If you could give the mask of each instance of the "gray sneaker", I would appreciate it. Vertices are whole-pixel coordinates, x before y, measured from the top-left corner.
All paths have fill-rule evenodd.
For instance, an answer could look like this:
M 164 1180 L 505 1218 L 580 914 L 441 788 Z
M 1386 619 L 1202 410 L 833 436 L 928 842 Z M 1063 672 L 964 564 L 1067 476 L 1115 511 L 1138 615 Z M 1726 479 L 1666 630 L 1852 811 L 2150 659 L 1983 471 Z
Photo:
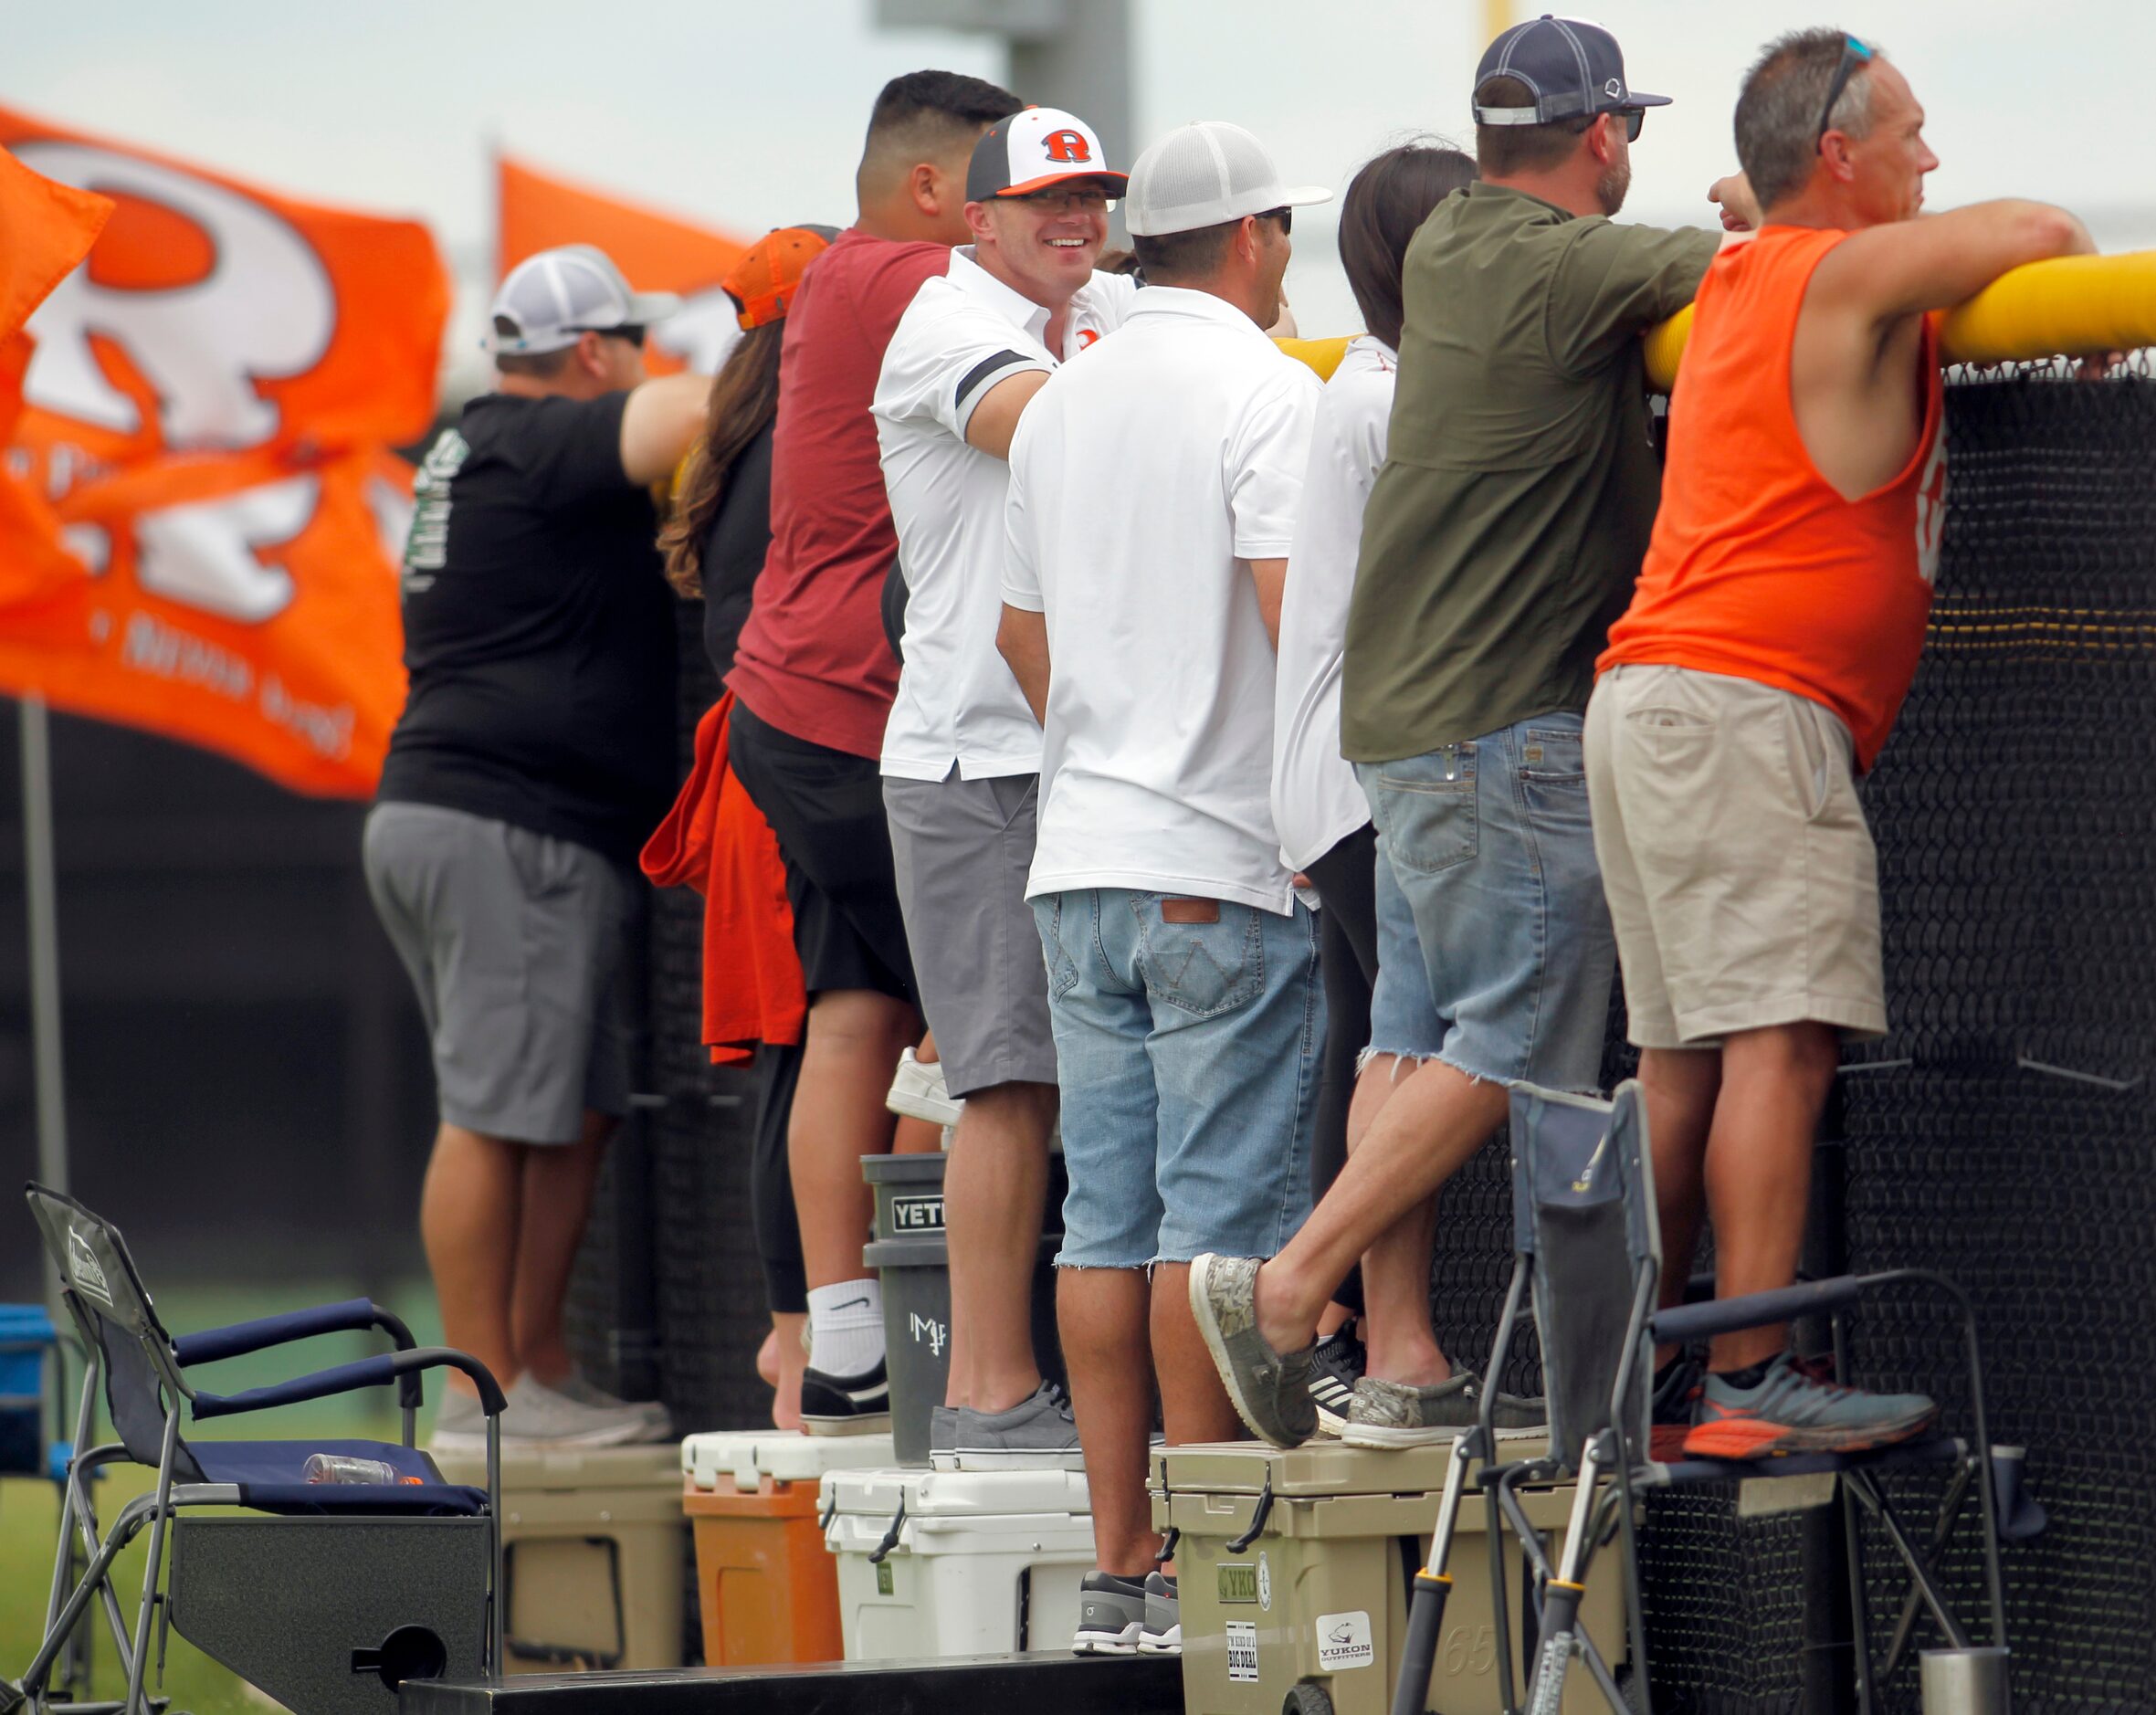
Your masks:
M 450 1456 L 484 1454 L 486 1447 L 486 1420 L 477 1396 L 457 1389 L 444 1388 L 427 1444 L 429 1453 Z
M 1835 1383 L 1822 1364 L 1800 1361 L 1786 1352 L 1776 1357 L 1758 1384 L 1749 1389 L 1733 1388 L 1725 1377 L 1709 1373 L 1696 1420 L 1682 1447 L 1685 1457 L 1753 1459 L 1797 1452 L 1854 1452 L 1888 1445 L 1918 1436 L 1937 1418 L 1938 1406 L 1921 1394 L 1876 1394 Z
M 584 1405 L 544 1384 L 527 1373 L 509 1390 L 500 1428 L 505 1445 L 592 1448 L 628 1445 L 647 1438 L 647 1420 L 640 1409 L 630 1405 L 609 1409 Z
M 1145 1583 L 1096 1571 L 1086 1573 L 1080 1582 L 1079 1623 L 1073 1638 L 1074 1654 L 1132 1655 L 1138 1653 L 1147 1614 L 1147 1594 Z
M 1257 1325 L 1254 1289 L 1261 1259 L 1203 1253 L 1190 1266 L 1189 1296 L 1194 1316 L 1230 1399 L 1246 1426 L 1267 1442 L 1284 1448 L 1300 1446 L 1317 1431 L 1317 1414 L 1309 1382 L 1315 1342 L 1291 1353 L 1278 1353 L 1265 1341 Z
M 933 1469 L 948 1471 L 958 1468 L 954 1453 L 961 1408 L 946 1405 L 932 1406 L 930 1415 L 930 1445 L 931 1465 Z
M 1082 1468 L 1083 1460 L 1069 1400 L 1054 1382 L 1044 1381 L 1033 1394 L 1008 1410 L 986 1415 L 963 1406 L 958 1409 L 953 1445 L 955 1469 L 966 1470 L 1013 1468 Z
M 1473 1372 L 1462 1369 L 1443 1384 L 1416 1386 L 1364 1376 L 1356 1381 L 1341 1438 L 1344 1446 L 1389 1450 L 1450 1441 L 1478 1422 L 1482 1401 L 1482 1383 Z M 1498 1393 L 1493 1407 L 1493 1427 L 1500 1430 L 1540 1428 L 1547 1422 L 1545 1402 Z
M 1175 1579 L 1156 1570 L 1149 1573 L 1144 1583 L 1144 1621 L 1137 1649 L 1142 1654 L 1180 1656 L 1182 1648 L 1178 1591 Z
M 639 1439 L 656 1443 L 674 1439 L 671 1414 L 661 1401 L 630 1402 L 619 1398 L 594 1384 L 579 1371 L 572 1370 L 564 1379 L 554 1385 L 554 1391 L 572 1400 L 604 1411 L 635 1411 L 643 1416 L 648 1432 Z

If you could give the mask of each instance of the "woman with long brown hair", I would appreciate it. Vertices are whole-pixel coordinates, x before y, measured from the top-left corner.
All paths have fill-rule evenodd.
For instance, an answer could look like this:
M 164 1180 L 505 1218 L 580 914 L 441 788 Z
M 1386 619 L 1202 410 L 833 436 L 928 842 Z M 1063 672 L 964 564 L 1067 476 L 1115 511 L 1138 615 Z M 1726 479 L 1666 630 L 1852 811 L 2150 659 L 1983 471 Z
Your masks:
M 705 428 L 684 465 L 672 510 L 658 539 L 668 578 L 681 596 L 704 600 L 704 643 L 716 676 L 724 681 L 771 540 L 770 497 L 780 357 L 786 316 L 803 272 L 836 234 L 830 227 L 797 226 L 774 230 L 748 249 L 720 283 L 735 304 L 741 334 L 712 383 Z M 773 1422 L 780 1428 L 798 1429 L 807 1306 L 805 1275 L 786 1158 L 787 1127 L 801 1061 L 799 1043 L 761 1041 L 754 1049 L 761 1081 L 751 1173 L 752 1216 L 773 1330 L 759 1353 L 758 1370 L 774 1388 Z M 711 1028 L 711 995 L 741 987 L 742 969 L 757 969 L 757 960 L 731 944 L 716 951 L 706 938 L 706 1029 Z M 755 818 L 774 875 L 781 863 L 768 827 Z M 793 957 L 789 927 L 772 931 L 785 958 Z M 711 799 L 718 809 L 727 794 L 722 787 Z M 707 898 L 707 912 L 720 909 L 716 898 Z M 727 824 L 720 807 L 720 842 Z
M 669 517 L 658 539 L 668 578 L 681 596 L 705 600 L 705 648 L 721 681 L 732 665 L 735 647 L 771 539 L 769 502 L 780 356 L 786 314 L 803 272 L 836 234 L 828 226 L 805 226 L 775 229 L 747 250 L 720 284 L 734 302 L 742 332 L 713 381 L 704 432 L 688 458 Z

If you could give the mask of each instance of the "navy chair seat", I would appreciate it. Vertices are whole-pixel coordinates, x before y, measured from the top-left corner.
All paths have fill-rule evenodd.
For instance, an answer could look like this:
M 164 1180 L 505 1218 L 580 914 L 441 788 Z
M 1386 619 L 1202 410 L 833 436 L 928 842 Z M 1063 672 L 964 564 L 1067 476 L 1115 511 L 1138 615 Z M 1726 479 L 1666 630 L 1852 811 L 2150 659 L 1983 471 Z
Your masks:
M 187 1446 L 208 1483 L 237 1485 L 244 1504 L 259 1510 L 282 1514 L 314 1515 L 405 1513 L 432 1516 L 482 1514 L 486 1506 L 485 1489 L 445 1482 L 427 1453 L 395 1444 L 360 1440 L 296 1440 L 292 1441 L 191 1441 Z M 309 1484 L 302 1474 L 308 1457 L 317 1453 L 383 1461 L 417 1482 L 388 1484 Z

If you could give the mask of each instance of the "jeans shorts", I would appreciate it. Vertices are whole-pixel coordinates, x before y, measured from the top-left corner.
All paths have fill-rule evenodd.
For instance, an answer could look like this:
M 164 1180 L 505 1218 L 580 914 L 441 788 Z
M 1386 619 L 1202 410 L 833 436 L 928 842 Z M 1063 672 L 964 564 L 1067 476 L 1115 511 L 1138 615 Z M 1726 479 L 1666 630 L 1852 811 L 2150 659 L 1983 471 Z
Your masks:
M 1269 1257 L 1295 1234 L 1310 1209 L 1309 1153 L 1325 1021 L 1315 915 L 1299 903 L 1288 917 L 1241 904 L 1114 889 L 1086 889 L 1037 897 L 1032 901 L 1047 965 L 1068 1183 L 1058 1267 L 1138 1268 L 1157 1262 L 1186 1263 L 1202 1251 Z
M 1446 1025 L 1436 1010 L 1412 910 L 1393 868 L 1383 836 L 1376 843 L 1374 891 L 1379 969 L 1372 997 L 1370 1037 L 1361 1062 L 1383 1055 L 1419 1061 L 1437 1057 L 1445 1047 Z
M 1593 1091 L 1598 1083 L 1614 973 L 1614 943 L 1594 853 L 1583 757 L 1581 716 L 1553 712 L 1420 756 L 1356 766 L 1396 881 L 1410 909 L 1427 969 L 1432 1003 L 1446 1029 L 1438 1057 L 1471 1078 L 1578 1092 Z

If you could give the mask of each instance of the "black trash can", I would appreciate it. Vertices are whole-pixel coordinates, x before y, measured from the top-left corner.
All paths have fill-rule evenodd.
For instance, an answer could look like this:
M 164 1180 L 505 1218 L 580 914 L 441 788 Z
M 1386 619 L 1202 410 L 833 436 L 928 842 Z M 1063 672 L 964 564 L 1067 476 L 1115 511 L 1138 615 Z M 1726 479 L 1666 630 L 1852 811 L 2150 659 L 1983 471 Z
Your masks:
M 901 1465 L 924 1468 L 930 1462 L 930 1413 L 943 1402 L 948 1384 L 951 1300 L 942 1198 L 945 1156 L 940 1152 L 864 1156 L 863 1174 L 875 1190 L 874 1237 L 864 1252 L 864 1265 L 878 1273 L 881 1286 L 895 1456 Z M 1067 1184 L 1060 1154 L 1052 1157 L 1046 1225 L 1034 1278 L 1032 1311 L 1035 1350 L 1043 1375 L 1061 1383 L 1065 1376 L 1056 1325 L 1053 1259 L 1061 1243 L 1060 1212 Z

